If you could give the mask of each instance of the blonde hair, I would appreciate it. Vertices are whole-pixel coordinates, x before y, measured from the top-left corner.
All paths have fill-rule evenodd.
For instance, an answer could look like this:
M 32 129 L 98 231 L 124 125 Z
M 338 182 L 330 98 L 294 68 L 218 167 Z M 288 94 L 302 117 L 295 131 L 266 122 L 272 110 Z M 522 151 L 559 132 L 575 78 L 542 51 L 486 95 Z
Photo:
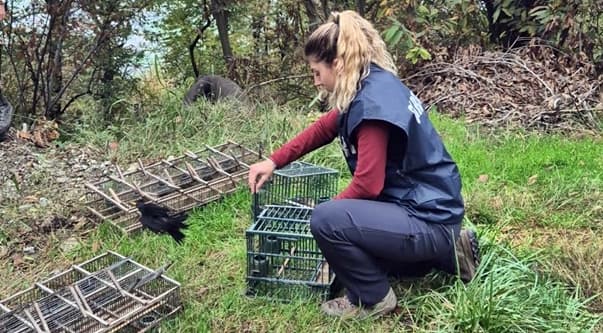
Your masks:
M 312 32 L 305 46 L 305 57 L 318 62 L 323 61 L 330 66 L 335 65 L 336 81 L 333 92 L 329 93 L 322 91 L 320 95 L 328 97 L 328 103 L 330 108 L 336 107 L 340 112 L 346 112 L 351 102 L 360 88 L 360 81 L 368 76 L 371 62 L 397 76 L 397 71 L 391 54 L 387 51 L 386 44 L 371 23 L 354 11 L 349 10 L 341 12 L 332 12 L 328 20 Z M 337 64 L 333 62 L 337 59 Z

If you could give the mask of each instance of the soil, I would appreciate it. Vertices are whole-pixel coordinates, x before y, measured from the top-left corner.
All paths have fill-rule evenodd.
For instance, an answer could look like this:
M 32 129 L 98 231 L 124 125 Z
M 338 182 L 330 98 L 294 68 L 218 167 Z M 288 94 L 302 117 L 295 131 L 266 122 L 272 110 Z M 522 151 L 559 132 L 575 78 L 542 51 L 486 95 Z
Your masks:
M 13 289 L 9 284 L 18 284 L 18 275 L 27 280 L 30 275 L 36 275 L 53 270 L 46 259 L 49 252 L 58 250 L 67 253 L 79 244 L 85 233 L 91 230 L 96 225 L 84 206 L 85 182 L 93 182 L 103 175 L 114 172 L 112 162 L 103 159 L 103 152 L 90 147 L 50 143 L 43 148 L 31 141 L 22 139 L 14 135 L 0 143 L 0 268 L 0 299 L 6 297 L 9 290 Z

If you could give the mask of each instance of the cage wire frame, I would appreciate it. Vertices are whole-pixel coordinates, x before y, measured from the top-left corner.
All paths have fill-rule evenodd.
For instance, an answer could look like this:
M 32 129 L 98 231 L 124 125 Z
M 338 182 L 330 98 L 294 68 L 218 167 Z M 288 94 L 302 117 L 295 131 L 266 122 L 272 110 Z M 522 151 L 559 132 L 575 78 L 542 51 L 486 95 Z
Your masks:
M 288 205 L 302 207 L 313 207 L 322 202 L 327 201 L 337 194 L 337 190 L 339 175 L 337 170 L 302 161 L 295 161 L 284 167 L 274 171 L 273 175 L 257 193 L 253 200 L 252 207 L 252 213 L 254 221 L 267 205 Z
M 240 184 L 244 183 L 248 175 L 249 165 L 261 160 L 261 154 L 229 140 L 227 143 L 213 147 L 207 146 L 199 152 L 187 152 L 178 158 L 160 161 L 146 166 L 139 160 L 136 170 L 124 173 L 118 166 L 116 175 L 110 175 L 94 183 L 86 183 L 87 190 L 85 206 L 99 221 L 108 221 L 127 233 L 139 230 L 141 225 L 138 221 L 140 214 L 135 205 L 137 201 L 152 202 L 166 207 L 176 212 L 183 212 L 220 199 L 236 190 Z
M 288 301 L 296 297 L 317 297 L 322 300 L 330 298 L 335 275 L 327 263 L 310 231 L 310 219 L 313 208 L 297 206 L 267 205 L 258 216 L 255 223 L 246 231 L 247 251 L 247 286 L 246 295 L 251 296 L 257 296 Z
M 162 320 L 172 316 L 182 309 L 179 283 L 163 274 L 165 268 L 155 271 L 117 253 L 109 251 L 78 265 L 74 265 L 69 269 L 12 296 L 0 302 L 0 328 L 2 332 L 17 333 L 34 332 L 38 333 L 59 332 L 93 333 L 116 332 L 145 332 L 157 326 Z

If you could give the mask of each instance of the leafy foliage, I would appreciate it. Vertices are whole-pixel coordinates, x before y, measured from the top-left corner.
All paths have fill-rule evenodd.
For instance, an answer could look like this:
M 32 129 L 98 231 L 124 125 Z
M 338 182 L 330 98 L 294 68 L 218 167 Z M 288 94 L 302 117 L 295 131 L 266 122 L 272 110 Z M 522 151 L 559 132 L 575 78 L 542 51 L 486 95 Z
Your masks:
M 8 66 L 14 78 L 5 90 L 21 116 L 32 120 L 40 115 L 50 118 L 59 118 L 79 98 L 88 95 L 104 100 L 105 110 L 124 86 L 120 81 L 129 81 L 128 68 L 136 63 L 138 52 L 126 46 L 126 42 L 132 33 L 132 26 L 142 10 L 152 5 L 152 0 L 138 1 L 114 1 L 92 2 L 80 0 L 61 1 L 47 0 L 46 2 L 38 1 L 30 1 L 23 6 L 15 6 L 10 12 L 10 23 L 5 29 L 9 42 L 2 45 L 8 59 L 3 58 L 3 66 Z
M 197 73 L 228 76 L 260 100 L 272 100 L 280 103 L 295 101 L 305 106 L 316 93 L 305 75 L 309 73 L 301 50 L 307 35 L 334 10 L 355 9 L 373 22 L 382 33 L 397 61 L 400 73 L 407 74 L 430 62 L 450 60 L 463 46 L 478 45 L 485 50 L 522 44 L 537 37 L 558 49 L 603 69 L 603 3 L 595 0 L 578 1 L 444 0 L 301 1 L 283 0 L 269 2 L 258 0 L 207 0 L 83 1 L 32 0 L 10 11 L 12 21 L 4 29 L 9 42 L 2 45 L 8 56 L 0 58 L 1 64 L 16 78 L 6 83 L 4 90 L 21 117 L 32 118 L 42 115 L 58 117 L 74 106 L 73 102 L 87 95 L 99 101 L 94 107 L 111 119 L 115 113 L 128 112 L 123 106 L 129 103 L 146 104 L 139 100 L 139 82 L 130 75 L 141 59 L 143 49 L 128 45 L 140 25 L 159 51 L 156 56 L 163 75 L 172 86 L 189 86 Z M 217 12 L 224 14 L 225 29 L 218 29 Z M 224 40 L 229 42 L 230 50 L 225 49 Z
M 431 58 L 427 54 L 445 54 L 449 56 L 460 46 L 475 44 L 490 48 L 502 47 L 506 48 L 525 45 L 535 38 L 542 40 L 557 48 L 603 68 L 603 4 L 599 1 L 546 1 L 530 0 L 526 1 L 496 0 L 469 1 L 463 0 L 438 0 L 424 1 L 407 0 L 403 1 L 381 1 L 379 14 L 376 20 L 377 24 L 385 29 L 384 38 L 399 57 L 410 61 L 412 65 L 420 64 Z M 404 71 L 410 66 L 400 61 L 400 66 Z

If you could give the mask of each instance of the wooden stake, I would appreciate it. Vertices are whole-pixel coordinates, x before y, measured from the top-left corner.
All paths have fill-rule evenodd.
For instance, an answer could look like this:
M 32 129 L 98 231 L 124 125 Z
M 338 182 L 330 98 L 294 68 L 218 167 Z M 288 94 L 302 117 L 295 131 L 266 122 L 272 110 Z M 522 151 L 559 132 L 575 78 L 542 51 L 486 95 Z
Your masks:
M 110 189 L 111 195 L 111 196 L 106 194 L 103 192 L 97 189 L 94 185 L 87 183 L 86 182 L 86 187 L 87 187 L 103 197 L 108 200 L 114 204 L 122 210 L 126 212 L 129 212 L 130 208 L 124 205 L 119 199 L 115 193 L 115 192 Z M 113 196 L 117 197 L 117 200 L 112 197 Z
M 171 183 L 171 182 L 160 177 L 150 172 L 143 168 L 142 163 L 139 159 L 138 161 L 139 162 L 141 169 L 144 174 L 149 176 L 169 187 L 175 190 L 179 193 L 189 198 L 198 203 L 204 204 L 203 203 L 202 201 L 187 193 L 180 187 L 175 184 Z
M 289 262 L 292 256 L 294 255 L 296 248 L 297 247 L 293 246 L 290 251 L 289 255 L 290 256 L 286 258 L 284 262 L 279 269 L 277 273 L 277 277 L 281 275 Z
M 196 172 L 192 166 L 188 162 L 184 162 L 190 176 L 194 179 L 199 182 L 222 195 L 225 194 L 221 190 L 212 186 L 207 182 L 202 179 Z
M 126 181 L 124 180 L 126 179 L 116 177 L 110 174 L 109 178 L 115 181 L 125 185 L 139 194 L 143 197 L 144 197 L 153 201 L 156 201 L 157 199 L 149 193 L 146 192 L 141 190 L 140 187 L 135 184 L 131 184 Z

